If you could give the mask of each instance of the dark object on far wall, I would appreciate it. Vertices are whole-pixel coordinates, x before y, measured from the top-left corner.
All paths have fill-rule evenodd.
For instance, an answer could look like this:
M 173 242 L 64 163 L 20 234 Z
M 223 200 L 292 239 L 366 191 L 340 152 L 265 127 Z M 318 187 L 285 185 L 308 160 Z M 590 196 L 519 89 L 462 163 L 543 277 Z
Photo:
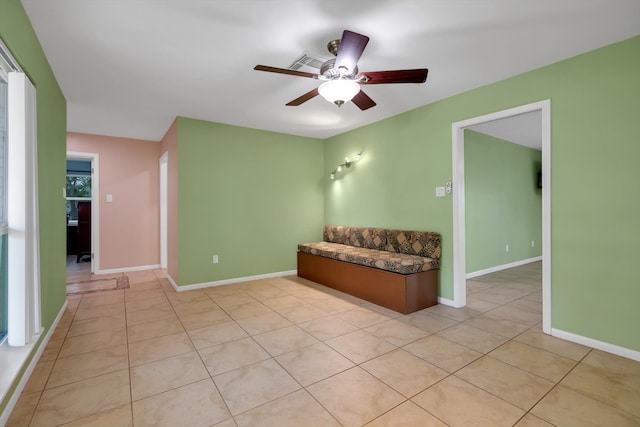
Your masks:
M 83 202 L 78 202 L 78 222 L 77 233 L 78 231 L 77 240 L 77 263 L 81 260 L 84 255 L 91 255 L 91 202 L 81 201 Z
M 537 172 L 537 187 L 538 189 L 542 189 L 542 174 L 541 172 Z

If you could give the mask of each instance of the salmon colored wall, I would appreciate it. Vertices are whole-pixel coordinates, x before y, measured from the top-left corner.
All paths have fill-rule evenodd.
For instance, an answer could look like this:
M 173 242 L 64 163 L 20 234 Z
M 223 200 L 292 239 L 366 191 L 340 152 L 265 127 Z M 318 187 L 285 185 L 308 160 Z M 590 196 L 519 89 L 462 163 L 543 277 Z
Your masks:
M 97 273 L 107 270 L 154 266 L 158 266 L 160 261 L 159 212 L 159 172 L 160 142 L 84 134 L 69 132 L 67 136 L 67 151 L 94 153 L 99 154 L 99 264 Z M 106 203 L 106 195 L 112 195 L 113 199 L 112 203 Z
M 168 168 L 167 203 L 168 207 L 167 218 L 167 224 L 168 228 L 167 235 L 167 273 L 175 283 L 179 283 L 178 272 L 178 152 L 177 147 L 178 125 L 178 119 L 176 119 L 166 133 L 161 141 L 160 156 L 168 151 Z

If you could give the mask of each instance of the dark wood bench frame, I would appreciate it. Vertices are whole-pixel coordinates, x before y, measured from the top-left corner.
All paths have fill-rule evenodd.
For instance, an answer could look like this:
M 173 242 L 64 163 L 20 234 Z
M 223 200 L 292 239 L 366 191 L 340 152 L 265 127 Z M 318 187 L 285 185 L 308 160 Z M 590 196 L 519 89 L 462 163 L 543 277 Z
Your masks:
M 302 252 L 297 252 L 297 259 L 298 276 L 349 294 L 373 303 L 404 314 L 408 314 L 437 304 L 438 292 L 438 269 L 406 275 L 387 271 Z

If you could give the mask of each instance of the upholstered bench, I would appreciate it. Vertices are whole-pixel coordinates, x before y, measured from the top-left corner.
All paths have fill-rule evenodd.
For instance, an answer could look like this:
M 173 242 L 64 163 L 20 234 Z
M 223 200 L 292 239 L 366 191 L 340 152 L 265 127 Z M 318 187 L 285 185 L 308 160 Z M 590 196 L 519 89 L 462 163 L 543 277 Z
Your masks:
M 328 225 L 324 227 L 323 242 L 306 243 L 298 245 L 298 276 L 305 278 L 405 314 L 420 310 L 437 303 L 438 274 L 441 251 L 441 238 L 438 233 L 428 232 Z

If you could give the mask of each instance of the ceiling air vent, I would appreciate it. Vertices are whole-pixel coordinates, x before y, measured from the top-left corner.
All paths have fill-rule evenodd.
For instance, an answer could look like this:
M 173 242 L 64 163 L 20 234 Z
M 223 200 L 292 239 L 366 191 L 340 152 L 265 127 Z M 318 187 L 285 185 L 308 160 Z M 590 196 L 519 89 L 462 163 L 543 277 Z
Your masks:
M 314 73 L 318 73 L 321 68 L 323 63 L 330 58 L 306 51 L 296 58 L 288 68 L 292 70 L 308 72 Z

